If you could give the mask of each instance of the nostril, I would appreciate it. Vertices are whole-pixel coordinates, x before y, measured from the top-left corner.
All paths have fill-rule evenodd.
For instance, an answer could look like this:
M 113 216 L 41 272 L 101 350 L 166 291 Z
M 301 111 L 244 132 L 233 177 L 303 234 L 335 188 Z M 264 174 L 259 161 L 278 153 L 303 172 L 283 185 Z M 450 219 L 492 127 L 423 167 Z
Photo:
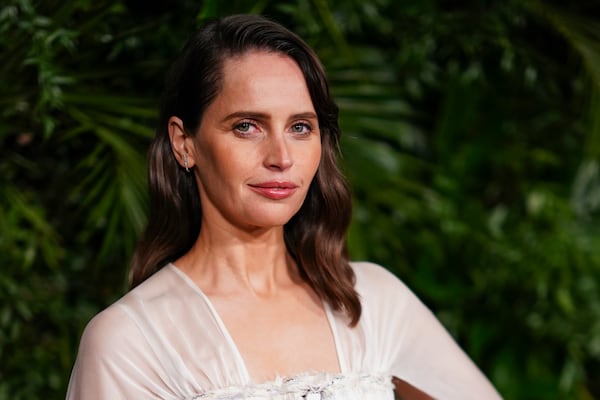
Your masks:
M 269 145 L 265 159 L 265 163 L 269 168 L 278 169 L 287 169 L 293 165 L 293 161 L 289 150 L 288 145 L 283 137 L 276 137 L 271 139 Z

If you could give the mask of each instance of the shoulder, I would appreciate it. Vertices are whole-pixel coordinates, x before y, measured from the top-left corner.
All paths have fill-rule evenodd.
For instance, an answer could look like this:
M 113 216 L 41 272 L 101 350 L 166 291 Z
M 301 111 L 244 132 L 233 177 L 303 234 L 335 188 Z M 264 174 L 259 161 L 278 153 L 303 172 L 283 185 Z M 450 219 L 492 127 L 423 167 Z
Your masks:
M 415 326 L 417 321 L 435 319 L 431 312 L 413 292 L 409 287 L 391 272 L 385 268 L 377 264 L 369 262 L 352 262 L 351 265 L 355 273 L 356 279 L 355 288 L 361 299 L 362 311 L 361 321 L 365 329 L 371 328 L 376 332 L 393 332 L 397 334 L 407 329 L 410 325 Z
M 392 273 L 379 265 L 366 262 L 350 263 L 356 275 L 356 289 L 360 295 L 363 308 L 363 314 L 359 323 L 365 333 L 367 346 L 371 351 L 370 358 L 373 368 L 383 369 L 435 398 L 454 399 L 499 399 L 498 395 L 486 379 L 427 307 L 413 294 L 411 290 Z
M 382 266 L 375 263 L 370 262 L 366 261 L 354 261 L 349 263 L 357 276 L 357 280 L 365 280 L 370 281 L 374 280 L 379 281 L 384 281 L 393 278 L 397 279 L 391 272 Z
M 81 338 L 76 361 L 72 372 L 67 396 L 68 400 L 75 399 L 142 398 L 149 398 L 148 388 L 154 384 L 148 378 L 159 371 L 160 361 L 156 356 L 152 324 L 146 316 L 146 310 L 154 310 L 152 302 L 164 297 L 165 287 L 164 280 L 158 272 L 157 279 L 153 277 L 128 293 L 116 302 L 92 318 L 85 328 Z
M 400 279 L 387 269 L 380 265 L 370 262 L 360 261 L 350 263 L 356 277 L 356 282 L 355 286 L 357 291 L 363 300 L 367 300 L 374 297 L 379 298 L 383 297 L 389 299 L 390 296 L 395 298 L 410 297 L 415 296 L 412 292 Z
M 107 358 L 110 358 L 111 354 L 118 354 L 133 343 L 141 344 L 141 333 L 138 327 L 122 305 L 121 300 L 105 309 L 95 316 L 89 321 L 82 334 L 79 349 L 80 357 L 93 357 L 99 360 Z
M 164 302 L 172 291 L 171 286 L 168 282 L 168 274 L 161 270 L 144 282 L 126 294 L 117 301 L 93 317 L 86 326 L 82 335 L 80 347 L 82 351 L 89 350 L 98 351 L 105 355 L 120 351 L 123 347 L 140 346 L 144 342 L 143 323 L 141 316 L 146 314 L 148 310 L 155 307 L 148 307 L 149 303 L 157 303 Z
M 127 367 L 132 363 L 131 351 L 136 348 L 138 354 L 145 352 L 143 337 L 131 318 L 126 314 L 121 306 L 116 303 L 99 313 L 87 324 L 82 335 L 75 364 L 72 371 L 67 392 L 67 399 L 90 399 L 125 398 L 123 380 L 116 377 L 131 377 Z

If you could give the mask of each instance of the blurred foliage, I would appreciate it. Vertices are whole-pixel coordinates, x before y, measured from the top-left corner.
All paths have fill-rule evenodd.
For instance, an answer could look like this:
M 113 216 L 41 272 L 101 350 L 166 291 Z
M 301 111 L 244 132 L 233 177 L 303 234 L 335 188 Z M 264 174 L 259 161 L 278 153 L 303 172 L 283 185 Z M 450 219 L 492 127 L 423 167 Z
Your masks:
M 342 160 L 353 187 L 355 207 L 349 241 L 353 258 L 374 260 L 393 270 L 429 305 L 507 399 L 600 399 L 600 99 L 600 6 L 591 2 L 492 1 L 328 0 L 168 2 L 131 0 L 110 1 L 6 0 L 0 8 L 0 156 L 0 399 L 63 399 L 82 327 L 94 314 L 124 293 L 127 264 L 138 234 L 145 223 L 146 203 L 144 161 L 166 67 L 193 28 L 205 18 L 237 12 L 264 13 L 292 28 L 317 50 L 329 72 L 333 92 L 340 106 L 344 156 Z

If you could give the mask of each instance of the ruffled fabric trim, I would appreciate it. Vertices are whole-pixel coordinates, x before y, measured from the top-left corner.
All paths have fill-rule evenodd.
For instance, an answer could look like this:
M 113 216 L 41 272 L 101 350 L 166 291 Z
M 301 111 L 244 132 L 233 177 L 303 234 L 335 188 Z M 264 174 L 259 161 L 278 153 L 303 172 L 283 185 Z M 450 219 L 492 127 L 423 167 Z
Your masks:
M 392 393 L 393 387 L 391 376 L 367 374 L 354 374 L 338 375 L 323 373 L 304 374 L 289 378 L 277 378 L 272 381 L 264 383 L 210 390 L 190 398 L 194 400 L 328 400 L 352 398 L 368 399 L 371 395 L 384 393 L 388 394 Z

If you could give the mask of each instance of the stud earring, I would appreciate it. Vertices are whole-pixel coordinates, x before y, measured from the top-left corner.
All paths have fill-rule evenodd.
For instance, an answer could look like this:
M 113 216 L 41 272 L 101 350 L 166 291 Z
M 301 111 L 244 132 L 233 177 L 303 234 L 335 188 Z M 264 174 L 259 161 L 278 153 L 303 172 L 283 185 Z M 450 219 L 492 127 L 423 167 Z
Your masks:
M 186 152 L 185 151 L 183 155 L 184 165 L 186 172 L 190 172 L 189 170 L 188 161 L 188 157 Z

